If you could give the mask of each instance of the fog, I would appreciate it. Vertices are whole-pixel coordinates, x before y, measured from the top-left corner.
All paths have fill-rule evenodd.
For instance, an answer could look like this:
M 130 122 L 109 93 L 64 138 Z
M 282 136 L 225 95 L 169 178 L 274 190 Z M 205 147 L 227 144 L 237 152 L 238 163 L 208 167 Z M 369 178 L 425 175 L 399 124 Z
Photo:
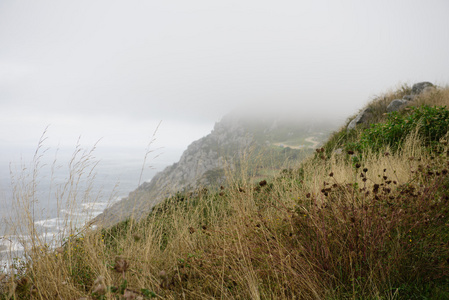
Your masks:
M 128 148 L 144 150 L 160 122 L 154 146 L 177 150 L 178 155 L 191 142 L 210 132 L 215 122 L 231 110 L 247 111 L 254 115 L 261 111 L 285 112 L 298 118 L 314 120 L 324 118 L 343 121 L 359 109 L 377 94 L 400 85 L 424 81 L 445 85 L 449 82 L 449 31 L 449 1 L 255 1 L 180 1 L 16 1 L 2 0 L 0 4 L 0 140 L 2 147 L 0 154 L 21 153 L 34 146 L 47 126 L 47 144 L 70 148 L 75 145 L 80 135 L 82 143 L 90 145 L 101 138 L 99 146 L 110 150 Z

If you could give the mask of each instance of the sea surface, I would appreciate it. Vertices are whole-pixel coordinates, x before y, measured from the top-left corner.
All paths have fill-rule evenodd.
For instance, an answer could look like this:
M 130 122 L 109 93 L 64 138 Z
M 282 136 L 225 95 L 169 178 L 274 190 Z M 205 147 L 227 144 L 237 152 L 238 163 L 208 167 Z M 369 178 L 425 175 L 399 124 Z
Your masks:
M 0 267 L 10 264 L 12 257 L 22 255 L 25 247 L 30 247 L 30 233 L 34 231 L 42 243 L 46 243 L 51 247 L 58 247 L 62 242 L 64 238 L 82 228 L 91 219 L 99 214 L 108 206 L 126 196 L 138 187 L 139 183 L 150 180 L 155 174 L 176 161 L 181 154 L 179 150 L 165 150 L 160 153 L 149 155 L 145 158 L 145 151 L 134 149 L 122 149 L 118 151 L 112 151 L 91 152 L 84 150 L 71 150 L 63 151 L 59 149 L 54 151 L 43 150 L 35 155 L 34 151 L 20 157 L 12 155 L 3 155 L 0 159 Z

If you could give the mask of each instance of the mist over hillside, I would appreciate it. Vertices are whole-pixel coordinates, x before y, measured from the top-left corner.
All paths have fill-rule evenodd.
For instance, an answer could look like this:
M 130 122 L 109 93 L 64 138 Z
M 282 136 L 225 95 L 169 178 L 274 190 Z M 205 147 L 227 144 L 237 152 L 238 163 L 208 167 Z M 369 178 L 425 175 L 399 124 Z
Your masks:
M 297 118 L 282 116 L 276 113 L 246 112 L 236 110 L 223 117 L 221 121 L 217 122 L 209 135 L 191 143 L 181 156 L 180 160 L 154 176 L 150 182 L 145 182 L 135 190 L 130 192 L 129 196 L 114 204 L 94 220 L 104 225 L 110 225 L 130 217 L 138 219 L 148 214 L 154 206 L 164 199 L 180 192 L 193 191 L 204 186 L 214 189 L 226 184 L 226 173 L 231 171 L 235 173 L 243 172 L 254 179 L 265 176 L 271 176 L 281 169 L 296 166 L 328 137 L 331 131 L 337 129 L 337 122 L 325 119 Z

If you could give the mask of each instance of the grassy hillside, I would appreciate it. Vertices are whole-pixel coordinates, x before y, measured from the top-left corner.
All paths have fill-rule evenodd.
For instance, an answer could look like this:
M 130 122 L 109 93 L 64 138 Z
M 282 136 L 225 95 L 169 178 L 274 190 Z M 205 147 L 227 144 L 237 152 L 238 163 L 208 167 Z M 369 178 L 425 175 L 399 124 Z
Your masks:
M 94 222 L 99 223 L 103 226 L 110 226 L 132 217 L 137 220 L 144 217 L 151 211 L 152 207 L 178 192 L 191 192 L 201 187 L 207 187 L 208 191 L 217 190 L 222 186 L 227 186 L 228 173 L 232 178 L 237 175 L 254 182 L 274 175 L 286 168 L 293 168 L 298 167 L 300 162 L 309 156 L 320 143 L 324 143 L 326 138 L 330 133 L 330 128 L 335 129 L 331 121 L 307 121 L 302 119 L 290 120 L 274 116 L 250 117 L 235 113 L 230 113 L 223 117 L 221 121 L 216 123 L 211 133 L 198 140 L 191 143 L 183 153 L 178 162 L 166 168 L 154 176 L 150 182 L 145 182 L 126 197 L 115 203 L 95 218 Z
M 421 95 L 414 103 L 415 108 L 406 108 L 396 113 L 385 114 L 386 104 L 408 91 L 404 88 L 381 96 L 368 104 L 377 110 L 368 124 L 347 133 L 346 127 L 334 133 L 327 143 L 295 169 L 285 169 L 276 175 L 254 183 L 246 175 L 229 173 L 227 187 L 213 193 L 205 188 L 189 194 L 179 194 L 159 204 L 147 218 L 138 223 L 129 220 L 107 229 L 82 231 L 66 240 L 62 247 L 52 250 L 38 244 L 26 254 L 26 260 L 15 265 L 15 274 L 0 275 L 0 299 L 141 299 L 386 299 L 449 299 L 449 148 L 448 144 L 449 112 L 449 88 L 441 89 Z

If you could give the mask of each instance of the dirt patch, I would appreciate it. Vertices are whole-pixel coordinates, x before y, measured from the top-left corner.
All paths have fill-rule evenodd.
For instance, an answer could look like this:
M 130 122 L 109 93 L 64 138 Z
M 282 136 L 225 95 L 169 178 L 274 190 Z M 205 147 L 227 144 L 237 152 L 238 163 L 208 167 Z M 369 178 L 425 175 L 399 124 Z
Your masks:
M 311 136 L 313 137 L 309 137 L 304 140 L 313 144 L 314 145 L 310 146 L 308 147 L 313 149 L 316 148 L 317 148 L 320 142 L 316 141 L 315 138 L 316 137 Z
M 312 137 L 308 137 L 304 140 L 307 142 L 312 143 L 312 145 L 297 145 L 295 146 L 284 143 L 274 143 L 273 145 L 280 147 L 288 147 L 292 149 L 302 149 L 306 148 L 315 149 L 320 143 L 319 141 L 315 140 L 315 137 L 311 136 Z

